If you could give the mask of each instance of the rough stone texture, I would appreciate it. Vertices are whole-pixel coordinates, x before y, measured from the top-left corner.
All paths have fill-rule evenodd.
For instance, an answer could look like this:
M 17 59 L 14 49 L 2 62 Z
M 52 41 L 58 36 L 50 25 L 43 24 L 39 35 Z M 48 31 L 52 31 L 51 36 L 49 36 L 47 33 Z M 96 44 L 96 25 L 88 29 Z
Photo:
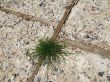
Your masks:
M 4 0 L 0 0 L 3 2 L 0 4 L 6 8 L 9 8 L 13 10 L 20 11 L 20 12 L 36 16 L 40 17 L 53 21 L 60 21 L 60 20 L 62 17 L 65 10 L 64 7 L 69 4 L 69 2 L 72 0 L 8 0 L 7 2 Z
M 106 57 L 105 59 L 100 56 L 96 54 L 86 52 L 76 48 L 77 49 L 73 49 L 73 47 L 68 47 L 67 50 L 72 53 L 67 55 L 69 56 L 65 58 L 67 59 L 60 64 L 62 65 L 58 65 L 58 63 L 55 68 L 47 70 L 47 68 L 43 66 L 42 67 L 39 72 L 40 73 L 36 76 L 35 80 L 37 80 L 37 82 L 109 82 L 110 78 L 110 59 L 109 61 Z M 38 81 L 39 80 L 41 81 Z
M 37 41 L 42 38 L 44 37 L 45 38 L 51 36 L 53 33 L 53 28 L 48 26 L 45 26 L 39 23 L 34 22 L 30 22 L 17 17 L 11 14 L 7 14 L 2 12 L 0 12 L 0 44 L 0 82 L 7 82 L 8 79 L 14 80 L 14 82 L 21 82 L 18 80 L 22 80 L 23 78 L 23 82 L 26 82 L 26 79 L 29 77 L 34 65 L 33 66 L 34 62 L 28 55 L 27 57 L 29 51 L 31 51 L 34 47 Z
M 45 26 L 43 24 L 24 20 L 21 18 L 19 18 L 14 15 L 8 13 L 0 12 L 0 82 L 26 82 L 28 77 L 30 76 L 37 61 L 32 59 L 28 56 L 31 51 L 35 45 L 35 44 L 38 40 L 39 39 L 43 37 L 50 37 L 53 33 L 53 27 Z M 71 14 L 70 15 L 68 20 L 64 26 L 60 35 L 60 37 L 74 40 L 75 39 L 81 39 L 85 41 L 85 42 L 89 42 L 104 47 L 109 48 L 110 44 L 110 13 L 110 1 L 108 0 L 81 0 L 78 4 L 78 5 L 74 7 Z M 68 54 L 65 61 L 63 61 L 59 66 L 58 63 L 55 68 L 47 70 L 47 68 L 44 64 L 41 68 L 37 76 L 36 74 L 35 82 L 110 82 L 110 62 L 109 58 L 104 58 L 96 54 L 87 52 L 76 48 L 74 47 L 68 47 L 67 50 L 72 54 Z M 65 5 L 69 5 L 67 0 L 0 0 L 0 5 L 6 7 L 4 8 L 8 8 L 19 11 L 24 13 L 42 17 L 46 19 L 49 19 L 53 21 L 59 21 L 61 18 L 63 14 L 65 9 L 64 10 Z
M 72 12 L 69 17 L 68 20 L 65 25 L 60 36 L 63 38 L 71 39 L 72 40 L 77 39 L 81 39 L 88 43 L 91 43 L 101 47 L 108 48 L 110 48 L 110 0 L 80 0 L 80 2 L 73 8 Z

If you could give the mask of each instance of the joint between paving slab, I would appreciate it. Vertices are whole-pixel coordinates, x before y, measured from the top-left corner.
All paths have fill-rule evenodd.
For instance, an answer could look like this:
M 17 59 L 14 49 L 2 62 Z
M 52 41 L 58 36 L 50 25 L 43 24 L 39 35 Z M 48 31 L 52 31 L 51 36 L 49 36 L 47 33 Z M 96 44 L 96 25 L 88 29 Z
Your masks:
M 69 9 L 66 9 L 66 10 L 61 20 L 58 24 L 58 25 L 55 29 L 55 31 L 50 39 L 50 40 L 54 40 L 52 41 L 56 40 L 57 37 L 61 30 L 61 29 L 66 21 L 68 17 L 71 12 L 72 9 L 75 4 L 76 6 L 76 1 L 78 0 L 73 0 L 72 3 L 72 7 L 71 5 Z M 35 74 L 31 76 L 28 82 L 35 80 L 34 79 Z M 37 69 L 37 73 L 36 71 L 37 74 L 39 70 L 39 66 L 36 70 L 35 68 L 35 72 Z M 43 61 L 42 60 L 42 62 L 43 62 Z
M 56 22 L 52 22 L 49 20 L 42 18 L 30 15 L 22 13 L 23 12 L 19 12 L 5 8 L 0 6 L 0 11 L 8 13 L 13 14 L 19 17 L 21 17 L 28 21 L 37 22 L 39 22 L 43 24 L 48 25 L 55 26 L 56 27 L 58 23 Z

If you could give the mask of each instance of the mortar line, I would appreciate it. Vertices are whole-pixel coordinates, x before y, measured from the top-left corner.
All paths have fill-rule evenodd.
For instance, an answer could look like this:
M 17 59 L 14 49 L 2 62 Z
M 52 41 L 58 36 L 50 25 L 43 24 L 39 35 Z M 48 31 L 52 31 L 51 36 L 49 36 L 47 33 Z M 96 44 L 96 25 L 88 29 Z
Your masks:
M 28 21 L 36 22 L 40 22 L 46 25 L 50 25 L 55 26 L 57 25 L 57 22 L 52 22 L 49 20 L 42 18 L 31 15 L 25 14 L 21 12 L 16 12 L 18 11 L 11 10 L 7 8 L 1 7 L 0 5 L 0 11 L 8 13 L 13 14 L 19 17 L 21 17 Z
M 66 21 L 68 17 L 71 12 L 71 11 L 75 4 L 76 5 L 78 2 L 78 0 L 72 0 L 71 4 L 67 7 L 69 8 L 66 8 L 66 10 L 61 20 L 58 24 L 58 25 L 55 29 L 55 31 L 50 39 L 50 40 L 54 40 L 52 41 L 56 40 L 57 37 L 60 32 L 62 27 L 63 27 L 63 25 Z M 36 76 L 39 70 L 42 65 L 42 62 L 43 64 L 44 60 L 39 60 L 37 65 L 36 66 L 36 67 L 33 73 L 32 72 L 32 76 L 29 78 L 28 82 L 33 82 L 35 77 L 35 74 Z M 39 62 L 39 61 L 40 61 L 41 62 Z M 39 64 L 40 63 L 40 66 Z
M 81 40 L 68 40 L 70 39 L 60 40 L 58 38 L 58 41 L 62 42 L 71 46 L 77 47 L 78 48 L 82 50 L 84 50 L 88 52 L 95 53 L 104 57 L 109 58 L 110 58 L 110 49 L 106 50 L 105 49 L 92 44 L 89 45 L 84 42 Z
M 61 20 L 58 24 L 57 27 L 56 27 L 54 32 L 51 38 L 51 40 L 55 40 L 60 32 L 61 30 L 61 29 L 68 18 L 68 17 L 70 14 L 73 7 L 77 4 L 79 0 L 72 0 L 71 4 L 68 6 L 67 6 L 64 14 Z

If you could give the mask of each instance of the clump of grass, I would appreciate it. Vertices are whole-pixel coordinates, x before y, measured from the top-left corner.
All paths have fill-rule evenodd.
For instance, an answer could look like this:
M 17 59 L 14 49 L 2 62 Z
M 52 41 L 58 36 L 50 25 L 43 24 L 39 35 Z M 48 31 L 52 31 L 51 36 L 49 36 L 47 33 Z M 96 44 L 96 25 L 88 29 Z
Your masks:
M 48 63 L 46 64 L 50 64 L 48 65 L 52 64 L 56 62 L 59 62 L 64 59 L 64 55 L 66 54 L 66 51 L 64 51 L 65 47 L 66 46 L 62 43 L 58 43 L 60 42 L 53 41 L 49 39 L 44 39 L 46 40 L 42 39 L 40 40 L 39 40 L 37 45 L 36 45 L 33 53 L 33 57 L 36 58 L 42 58 Z

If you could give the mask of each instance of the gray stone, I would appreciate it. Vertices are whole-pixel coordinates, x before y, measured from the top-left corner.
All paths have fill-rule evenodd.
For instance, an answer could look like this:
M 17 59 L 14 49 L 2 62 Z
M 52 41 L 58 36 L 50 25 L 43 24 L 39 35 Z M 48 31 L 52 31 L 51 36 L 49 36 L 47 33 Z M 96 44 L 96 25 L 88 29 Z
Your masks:
M 98 74 L 101 78 L 103 76 L 104 72 L 99 72 Z

